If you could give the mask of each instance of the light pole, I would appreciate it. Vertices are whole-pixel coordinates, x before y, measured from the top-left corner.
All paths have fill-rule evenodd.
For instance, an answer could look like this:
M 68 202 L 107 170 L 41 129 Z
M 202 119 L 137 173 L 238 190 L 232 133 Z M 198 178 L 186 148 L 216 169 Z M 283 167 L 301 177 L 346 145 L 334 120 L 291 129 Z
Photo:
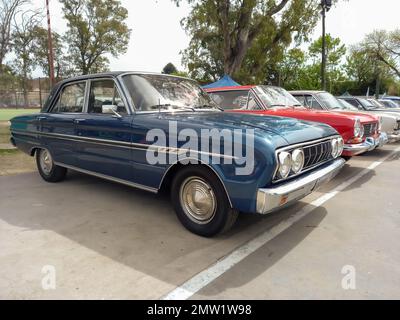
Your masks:
M 52 88 L 55 83 L 54 68 L 54 55 L 52 38 L 51 25 L 50 17 L 49 0 L 46 0 L 47 15 L 48 31 L 48 43 L 49 69 L 50 87 Z
M 332 0 L 321 0 L 321 4 L 322 10 L 321 12 L 322 16 L 322 53 L 321 74 L 321 78 L 322 90 L 326 91 L 327 86 L 326 83 L 326 25 L 325 27 L 326 14 L 330 9 L 332 5 Z

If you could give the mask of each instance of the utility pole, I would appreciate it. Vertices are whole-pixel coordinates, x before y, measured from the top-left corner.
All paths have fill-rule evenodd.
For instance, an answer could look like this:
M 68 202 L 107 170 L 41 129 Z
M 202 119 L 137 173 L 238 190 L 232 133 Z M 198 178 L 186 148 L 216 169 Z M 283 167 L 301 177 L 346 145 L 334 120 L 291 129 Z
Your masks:
M 54 69 L 54 58 L 53 43 L 52 39 L 51 22 L 50 17 L 49 0 L 46 0 L 47 15 L 48 29 L 48 46 L 49 68 L 50 88 L 54 87 L 55 82 Z
M 326 91 L 327 86 L 326 81 L 326 14 L 330 9 L 332 5 L 332 0 L 321 0 L 321 4 L 322 10 L 321 12 L 322 16 L 322 53 L 321 74 L 321 81 L 322 91 Z

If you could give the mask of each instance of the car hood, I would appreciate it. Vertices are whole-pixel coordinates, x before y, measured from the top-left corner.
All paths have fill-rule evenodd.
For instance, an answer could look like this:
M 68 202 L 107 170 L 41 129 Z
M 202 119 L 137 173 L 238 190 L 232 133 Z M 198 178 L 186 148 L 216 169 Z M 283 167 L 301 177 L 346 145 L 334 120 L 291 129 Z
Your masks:
M 270 116 L 262 116 L 249 114 L 230 112 L 197 112 L 193 113 L 181 112 L 175 113 L 164 113 L 148 115 L 148 117 L 161 120 L 166 123 L 169 121 L 176 121 L 178 125 L 178 129 L 190 128 L 200 130 L 205 128 L 214 129 L 229 129 L 233 130 L 238 129 L 254 129 L 258 134 L 267 135 L 273 140 L 275 147 L 280 147 L 328 137 L 337 134 L 336 130 L 329 126 L 322 124 L 308 122 L 290 118 Z
M 377 121 L 377 119 L 374 115 L 366 114 L 361 112 L 345 111 L 345 112 L 341 110 L 320 110 L 300 109 L 286 108 L 285 111 L 292 110 L 293 113 L 293 109 L 296 113 L 298 112 L 304 115 L 307 114 L 311 117 L 315 118 L 318 117 L 325 117 L 326 119 L 333 118 L 343 118 L 345 117 L 354 121 L 354 120 L 358 118 L 363 123 L 365 123 Z

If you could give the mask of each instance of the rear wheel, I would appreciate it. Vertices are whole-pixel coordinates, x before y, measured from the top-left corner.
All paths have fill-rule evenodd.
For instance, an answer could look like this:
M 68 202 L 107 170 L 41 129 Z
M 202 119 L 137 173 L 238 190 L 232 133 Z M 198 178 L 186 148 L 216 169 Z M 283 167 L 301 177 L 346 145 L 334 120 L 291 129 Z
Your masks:
M 214 173 L 201 166 L 184 167 L 180 172 L 178 172 L 173 181 L 171 191 L 171 198 L 177 215 L 182 224 L 190 231 L 201 236 L 207 237 L 211 237 L 224 232 L 230 229 L 236 221 L 238 215 L 237 211 L 231 208 L 227 195 L 224 188 L 219 180 Z
M 55 165 L 51 153 L 46 149 L 41 149 L 36 151 L 36 161 L 39 173 L 45 181 L 53 183 L 62 181 L 65 177 L 68 169 Z

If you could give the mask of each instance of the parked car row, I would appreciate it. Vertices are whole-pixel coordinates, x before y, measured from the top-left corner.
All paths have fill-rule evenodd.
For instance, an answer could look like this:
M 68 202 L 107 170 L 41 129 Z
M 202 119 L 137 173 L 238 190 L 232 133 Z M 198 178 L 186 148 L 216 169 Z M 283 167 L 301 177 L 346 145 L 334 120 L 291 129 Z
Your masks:
M 21 150 L 35 157 L 39 173 L 45 181 L 53 183 L 64 179 L 68 169 L 74 170 L 155 193 L 168 189 L 178 218 L 187 229 L 199 235 L 210 237 L 226 231 L 234 224 L 239 212 L 266 214 L 279 210 L 303 198 L 337 175 L 345 163 L 345 159 L 380 147 L 399 132 L 400 127 L 394 128 L 390 119 L 400 120 L 394 116 L 348 110 L 334 97 L 324 92 L 288 92 L 281 88 L 264 86 L 227 87 L 203 91 L 194 80 L 179 77 L 150 73 L 115 72 L 72 78 L 61 82 L 54 87 L 44 107 L 38 114 L 15 117 L 11 122 L 11 142 Z

